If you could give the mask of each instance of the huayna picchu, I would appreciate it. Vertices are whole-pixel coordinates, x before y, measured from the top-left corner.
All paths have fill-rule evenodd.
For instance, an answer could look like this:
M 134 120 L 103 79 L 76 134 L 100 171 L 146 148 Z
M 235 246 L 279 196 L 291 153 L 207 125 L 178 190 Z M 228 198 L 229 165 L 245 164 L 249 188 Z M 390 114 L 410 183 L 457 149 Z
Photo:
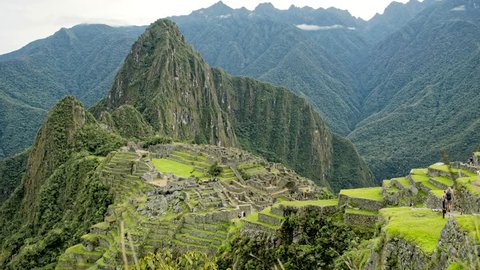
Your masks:
M 239 147 L 260 155 L 272 161 L 285 163 L 301 174 L 324 186 L 331 186 L 335 191 L 345 187 L 366 186 L 373 185 L 372 174 L 349 140 L 338 136 L 330 132 L 319 115 L 306 100 L 297 96 L 287 89 L 243 77 L 233 77 L 221 70 L 210 68 L 198 54 L 185 41 L 174 22 L 162 19 L 152 24 L 133 46 L 122 67 L 115 79 L 111 90 L 107 97 L 94 106 L 91 110 L 98 119 L 112 130 L 128 137 L 142 137 L 148 134 L 149 126 L 156 133 L 179 140 L 225 146 Z M 121 120 L 115 116 L 121 114 Z
M 133 46 L 107 97 L 88 110 L 73 97 L 65 97 L 50 111 L 31 148 L 3 165 L 16 167 L 8 174 L 14 179 L 24 176 L 17 188 L 0 206 L 0 268 L 5 269 L 367 269 L 480 269 L 480 153 L 475 153 L 468 163 L 454 162 L 437 163 L 426 168 L 414 169 L 406 176 L 383 181 L 382 187 L 366 187 L 372 184 L 371 173 L 350 142 L 328 130 L 319 115 L 308 102 L 285 89 L 251 79 L 233 77 L 218 69 L 211 69 L 184 40 L 174 23 L 168 20 L 159 20 L 151 25 Z M 452 211 L 442 211 L 449 191 Z

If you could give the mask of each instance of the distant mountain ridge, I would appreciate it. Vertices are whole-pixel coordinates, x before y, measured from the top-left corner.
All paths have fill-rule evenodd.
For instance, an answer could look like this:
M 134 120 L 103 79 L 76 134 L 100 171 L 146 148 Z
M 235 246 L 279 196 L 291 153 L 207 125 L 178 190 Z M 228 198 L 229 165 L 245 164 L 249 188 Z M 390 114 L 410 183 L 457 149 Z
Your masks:
M 0 158 L 19 152 L 30 145 L 36 132 L 48 111 L 58 100 L 67 95 L 75 95 L 88 106 L 94 103 L 108 91 L 116 71 L 126 55 L 131 45 L 145 27 L 114 27 L 93 24 L 91 25 L 78 25 L 69 29 L 63 28 L 50 37 L 32 42 L 21 49 L 17 51 L 0 56 Z

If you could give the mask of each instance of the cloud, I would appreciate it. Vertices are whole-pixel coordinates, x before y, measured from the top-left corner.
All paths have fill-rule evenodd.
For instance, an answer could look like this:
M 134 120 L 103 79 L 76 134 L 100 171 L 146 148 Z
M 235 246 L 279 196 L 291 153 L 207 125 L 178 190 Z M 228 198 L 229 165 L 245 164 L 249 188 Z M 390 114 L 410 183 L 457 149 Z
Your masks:
M 338 29 L 342 29 L 355 30 L 355 27 L 347 27 L 343 25 L 337 25 L 339 24 L 327 26 L 312 25 L 306 24 L 299 24 L 301 25 L 296 25 L 296 27 L 302 30 L 309 31 L 329 30 Z
M 465 11 L 466 9 L 465 5 L 460 5 L 462 6 L 458 6 L 450 10 L 453 11 Z

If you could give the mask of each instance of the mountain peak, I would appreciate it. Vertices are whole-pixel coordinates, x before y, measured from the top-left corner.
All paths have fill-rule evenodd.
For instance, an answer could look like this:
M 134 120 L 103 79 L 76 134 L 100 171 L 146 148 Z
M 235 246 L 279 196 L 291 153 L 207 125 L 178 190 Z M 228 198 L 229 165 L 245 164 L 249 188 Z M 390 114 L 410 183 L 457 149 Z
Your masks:
M 76 134 L 87 122 L 86 112 L 81 102 L 72 96 L 67 96 L 57 103 L 49 113 L 47 119 L 42 126 L 39 131 L 31 152 L 29 156 L 25 180 L 25 186 L 27 202 L 33 203 L 38 192 L 43 183 L 54 170 L 68 158 L 75 145 Z M 26 207 L 27 213 L 29 208 L 34 206 L 28 205 Z
M 220 1 L 207 8 L 202 10 L 203 12 L 204 13 L 208 15 L 224 15 L 231 12 L 233 9 L 225 4 L 221 1 Z
M 255 11 L 267 11 L 276 10 L 276 9 L 273 5 L 272 3 L 267 2 L 265 3 L 260 3 L 255 9 Z

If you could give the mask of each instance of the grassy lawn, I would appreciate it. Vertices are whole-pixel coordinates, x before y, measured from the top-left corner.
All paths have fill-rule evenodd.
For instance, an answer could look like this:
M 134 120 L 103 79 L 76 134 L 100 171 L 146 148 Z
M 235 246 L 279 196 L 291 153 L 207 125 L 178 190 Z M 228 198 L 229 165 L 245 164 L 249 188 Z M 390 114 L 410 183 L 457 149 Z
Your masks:
M 429 178 L 427 175 L 417 174 L 412 174 L 411 177 L 413 181 L 418 182 L 428 182 Z
M 459 172 L 463 175 L 468 176 L 475 176 L 476 174 L 467 170 L 452 168 L 449 171 L 449 167 L 446 165 L 432 165 L 428 167 L 430 168 L 445 172 L 450 173 L 450 171 L 455 174 L 458 174 Z
M 347 189 L 341 190 L 340 194 L 345 195 L 349 197 L 356 198 L 360 198 L 378 201 L 383 201 L 383 197 L 381 194 L 382 188 L 380 187 L 374 187 L 370 188 L 349 189 Z
M 480 186 L 474 185 L 475 182 L 480 181 L 477 176 L 473 177 L 465 177 L 459 178 L 457 179 L 457 183 L 462 186 L 466 187 L 467 190 L 472 193 L 480 196 Z
M 187 178 L 193 175 L 197 177 L 205 177 L 204 173 L 200 172 L 194 170 L 193 166 L 191 166 L 171 160 L 167 159 L 152 159 L 152 161 L 154 165 L 159 172 L 166 173 L 172 173 L 178 176 L 182 177 Z
M 285 206 L 296 207 L 315 206 L 333 206 L 338 204 L 338 200 L 334 199 L 335 200 L 319 200 L 299 201 L 283 201 L 279 204 L 281 204 Z
M 433 177 L 432 179 L 438 182 L 448 186 L 453 186 L 453 180 L 451 178 L 442 176 L 438 176 L 440 177 Z
M 258 212 L 255 212 L 251 214 L 244 218 L 244 220 L 249 222 L 263 226 L 274 229 L 278 229 L 278 226 L 276 226 L 269 224 L 261 222 L 258 219 Z
M 471 238 L 476 240 L 478 245 L 479 242 L 480 244 L 480 216 L 470 216 L 465 215 L 461 216 L 456 216 L 455 219 L 462 229 L 463 229 L 468 233 Z
M 408 207 L 400 207 L 398 208 L 385 208 L 380 210 L 381 215 L 385 217 L 385 220 L 388 220 L 387 225 L 382 228 L 389 238 L 397 237 L 419 245 L 420 249 L 429 254 L 433 252 L 440 238 L 440 234 L 448 219 L 443 219 L 440 214 L 429 209 L 412 209 Z
M 406 177 L 403 177 L 399 178 L 395 178 L 391 180 L 395 180 L 399 183 L 405 188 L 409 188 L 411 185 L 407 178 Z
M 265 215 L 271 216 L 275 218 L 283 220 L 284 218 L 283 216 L 279 215 L 277 215 L 271 212 L 271 207 L 268 207 L 266 208 L 259 213 L 261 213 Z
M 438 189 L 434 189 L 429 191 L 434 195 L 439 198 L 443 198 L 442 197 L 444 193 L 444 190 Z M 439 207 L 440 209 L 440 206 Z

